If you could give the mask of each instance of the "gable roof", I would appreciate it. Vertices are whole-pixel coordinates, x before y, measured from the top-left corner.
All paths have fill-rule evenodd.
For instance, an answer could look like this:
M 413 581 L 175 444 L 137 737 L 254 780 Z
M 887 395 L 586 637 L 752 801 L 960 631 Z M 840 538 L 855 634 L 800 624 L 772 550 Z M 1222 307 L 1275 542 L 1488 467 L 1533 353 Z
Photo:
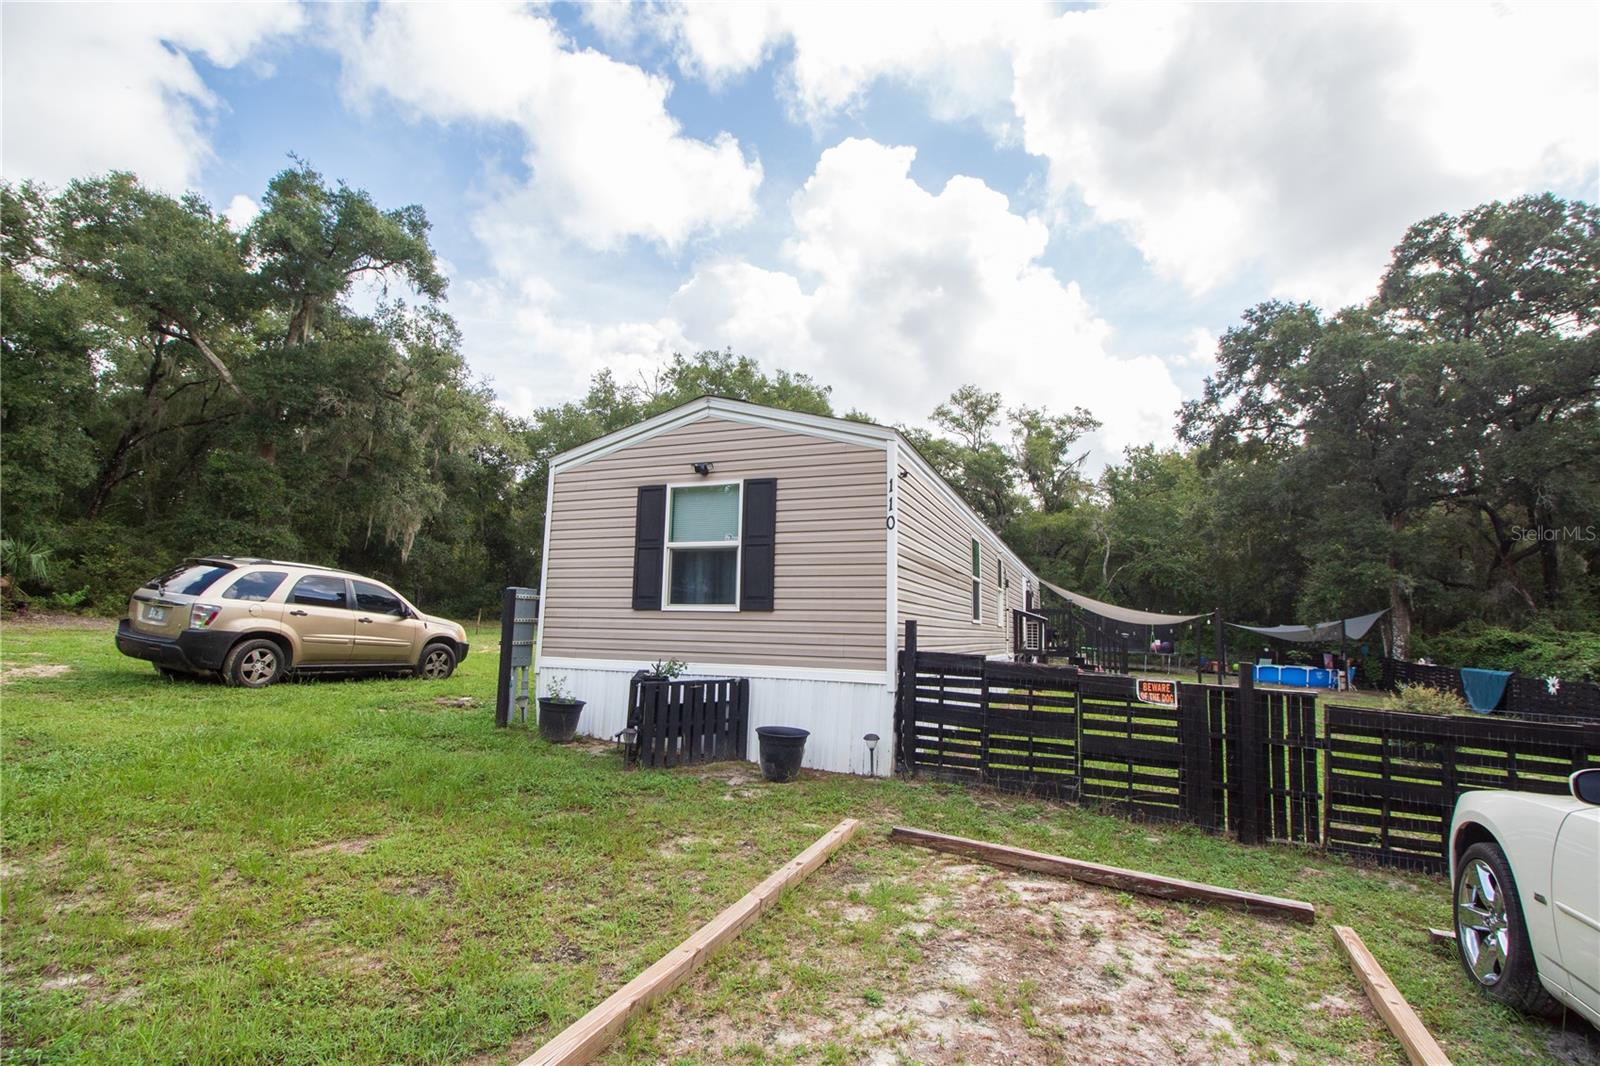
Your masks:
M 930 482 L 943 499 L 983 530 L 992 547 L 1038 583 L 1039 577 L 981 518 L 898 430 L 879 424 L 792 411 L 719 396 L 705 395 L 652 417 L 604 435 L 553 456 L 550 463 L 550 477 L 693 422 L 713 418 L 776 429 L 829 440 L 879 447 L 897 443 L 901 455 Z

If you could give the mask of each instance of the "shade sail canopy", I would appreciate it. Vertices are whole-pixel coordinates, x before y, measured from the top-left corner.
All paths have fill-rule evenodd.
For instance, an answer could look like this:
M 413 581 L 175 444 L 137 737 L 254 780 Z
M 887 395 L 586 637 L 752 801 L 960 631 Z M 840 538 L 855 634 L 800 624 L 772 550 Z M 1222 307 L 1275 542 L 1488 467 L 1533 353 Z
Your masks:
M 1308 625 L 1287 625 L 1263 627 L 1229 623 L 1235 627 L 1276 639 L 1294 642 L 1307 643 L 1338 642 L 1342 639 L 1356 640 L 1364 637 L 1372 627 L 1389 609 L 1385 609 L 1370 614 Z
M 1089 613 L 1115 621 L 1134 625 L 1167 626 L 1181 624 L 1208 616 L 1211 612 L 1187 615 L 1169 614 L 1137 610 L 1106 603 L 1081 594 L 1071 592 L 1041 579 L 1043 585 L 1065 600 Z

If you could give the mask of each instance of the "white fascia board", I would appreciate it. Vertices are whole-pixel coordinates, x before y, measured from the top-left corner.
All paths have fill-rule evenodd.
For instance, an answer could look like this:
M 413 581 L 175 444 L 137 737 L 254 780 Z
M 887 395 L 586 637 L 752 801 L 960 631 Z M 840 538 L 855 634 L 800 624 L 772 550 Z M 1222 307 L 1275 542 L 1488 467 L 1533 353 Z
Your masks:
M 702 662 L 690 659 L 685 677 L 727 676 L 770 679 L 823 681 L 881 686 L 890 684 L 892 674 L 887 671 L 817 668 L 759 664 Z M 564 657 L 550 657 L 539 660 L 539 670 L 599 670 L 631 674 L 651 667 L 653 663 L 642 661 Z
M 794 412 L 717 397 L 704 397 L 556 455 L 551 461 L 551 471 L 565 470 L 702 419 L 713 417 L 735 422 L 789 431 L 836 441 L 877 447 L 897 434 L 892 429 L 843 419 Z
M 900 443 L 897 435 L 885 444 L 886 465 L 886 668 L 892 677 L 896 674 L 898 643 L 898 619 L 899 609 L 898 566 L 900 510 L 899 505 L 899 461 Z

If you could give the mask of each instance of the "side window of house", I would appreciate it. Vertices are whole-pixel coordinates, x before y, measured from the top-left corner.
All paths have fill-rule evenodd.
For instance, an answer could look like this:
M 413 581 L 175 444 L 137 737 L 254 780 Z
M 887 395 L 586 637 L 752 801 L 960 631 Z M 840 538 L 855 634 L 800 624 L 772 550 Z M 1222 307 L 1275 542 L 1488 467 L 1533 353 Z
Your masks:
M 260 571 L 243 576 L 232 584 L 223 594 L 223 598 L 228 599 L 252 601 L 264 601 L 272 595 L 287 577 L 285 572 Z
M 326 607 L 343 609 L 348 607 L 346 592 L 345 579 L 341 577 L 311 575 L 301 578 L 294 587 L 290 596 L 290 603 L 301 605 Z
M 403 613 L 403 606 L 401 600 L 388 590 L 369 582 L 353 581 L 358 610 L 388 615 L 399 615 Z
M 673 607 L 738 607 L 741 521 L 741 485 L 736 484 L 671 486 L 668 491 L 666 561 L 666 606 Z
M 996 573 L 996 598 L 997 608 L 995 621 L 997 626 L 1004 628 L 1007 613 L 1006 608 L 1005 575 L 1002 561 L 997 560 Z
M 971 538 L 971 594 L 972 622 L 981 622 L 981 558 L 979 542 L 976 538 Z

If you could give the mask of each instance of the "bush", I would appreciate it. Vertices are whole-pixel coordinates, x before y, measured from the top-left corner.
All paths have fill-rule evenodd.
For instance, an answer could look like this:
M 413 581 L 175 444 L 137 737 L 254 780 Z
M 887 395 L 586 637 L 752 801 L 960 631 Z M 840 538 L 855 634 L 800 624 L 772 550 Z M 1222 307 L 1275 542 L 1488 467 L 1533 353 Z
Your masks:
M 1470 714 L 1470 709 L 1463 699 L 1453 692 L 1422 685 L 1402 684 L 1390 700 L 1390 709 L 1415 713 L 1439 716 Z
M 1513 671 L 1528 676 L 1542 677 L 1555 676 L 1570 680 L 1600 681 L 1600 632 L 1589 630 L 1558 629 L 1546 623 L 1519 630 L 1477 625 L 1463 627 L 1417 639 L 1415 654 L 1424 654 L 1441 664 Z

